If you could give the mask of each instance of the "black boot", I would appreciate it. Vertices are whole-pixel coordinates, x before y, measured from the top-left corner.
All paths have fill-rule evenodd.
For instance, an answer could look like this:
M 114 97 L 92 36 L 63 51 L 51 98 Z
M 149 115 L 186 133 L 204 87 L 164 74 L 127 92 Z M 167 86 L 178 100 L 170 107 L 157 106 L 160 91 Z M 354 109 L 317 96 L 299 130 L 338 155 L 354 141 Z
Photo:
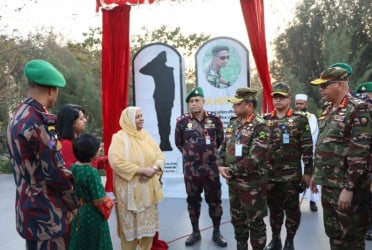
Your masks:
M 273 237 L 271 241 L 264 249 L 265 250 L 282 250 L 282 245 L 281 241 L 280 236 L 274 236 L 273 234 Z
M 237 250 L 246 250 L 248 249 L 248 245 L 247 241 L 239 241 L 241 240 L 237 241 Z
M 294 243 L 293 238 L 287 237 L 287 238 L 285 242 L 283 250 L 292 250 L 296 249 L 294 247 Z
M 223 236 L 221 234 L 219 230 L 214 230 L 213 233 L 212 240 L 220 247 L 226 247 L 227 245 L 227 243 Z
M 187 239 L 185 243 L 186 246 L 192 246 L 197 242 L 201 240 L 201 235 L 199 230 L 197 231 L 193 231 L 193 232 Z

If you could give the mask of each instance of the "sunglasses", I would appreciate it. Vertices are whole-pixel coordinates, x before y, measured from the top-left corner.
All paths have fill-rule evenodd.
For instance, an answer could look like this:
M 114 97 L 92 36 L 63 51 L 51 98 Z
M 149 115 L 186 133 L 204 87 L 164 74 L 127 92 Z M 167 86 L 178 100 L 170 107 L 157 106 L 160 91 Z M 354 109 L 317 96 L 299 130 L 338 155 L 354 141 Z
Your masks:
M 329 81 L 331 82 L 324 83 L 319 85 L 319 86 L 321 89 L 325 89 L 330 85 L 338 82 L 340 81 Z
M 222 56 L 218 57 L 220 60 L 224 60 L 229 59 L 229 56 Z

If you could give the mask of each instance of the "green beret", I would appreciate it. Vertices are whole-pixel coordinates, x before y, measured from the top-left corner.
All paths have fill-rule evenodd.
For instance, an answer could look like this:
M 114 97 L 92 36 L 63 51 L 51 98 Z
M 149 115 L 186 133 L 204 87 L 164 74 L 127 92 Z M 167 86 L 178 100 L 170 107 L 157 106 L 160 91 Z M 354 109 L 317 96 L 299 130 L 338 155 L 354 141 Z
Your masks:
M 365 82 L 361 83 L 357 86 L 355 90 L 357 93 L 361 93 L 372 92 L 372 82 Z
M 329 67 L 339 67 L 344 69 L 348 72 L 348 76 L 352 75 L 352 68 L 349 64 L 341 62 L 338 62 L 333 64 Z
M 245 87 L 241 88 L 238 88 L 234 97 L 228 98 L 228 102 L 230 102 L 233 104 L 238 104 L 242 102 L 244 100 L 256 100 L 256 98 L 257 90 L 251 88 Z
M 188 103 L 190 98 L 193 97 L 199 96 L 204 97 L 204 92 L 202 88 L 200 87 L 195 87 L 187 94 L 186 98 L 186 102 Z
M 28 79 L 36 84 L 49 87 L 58 87 L 60 88 L 65 87 L 66 83 L 65 79 L 61 73 L 51 64 L 48 62 L 44 60 L 30 60 L 25 66 L 24 73 L 26 77 Z
M 312 81 L 311 82 L 312 85 L 321 85 L 321 84 L 333 81 L 348 81 L 348 72 L 346 69 L 339 67 L 332 67 L 325 70 L 321 73 L 320 78 L 316 79 Z
M 271 95 L 271 96 L 275 96 L 273 95 L 278 94 L 287 97 L 291 94 L 291 90 L 289 85 L 285 83 L 280 82 L 275 84 L 274 83 L 273 89 Z

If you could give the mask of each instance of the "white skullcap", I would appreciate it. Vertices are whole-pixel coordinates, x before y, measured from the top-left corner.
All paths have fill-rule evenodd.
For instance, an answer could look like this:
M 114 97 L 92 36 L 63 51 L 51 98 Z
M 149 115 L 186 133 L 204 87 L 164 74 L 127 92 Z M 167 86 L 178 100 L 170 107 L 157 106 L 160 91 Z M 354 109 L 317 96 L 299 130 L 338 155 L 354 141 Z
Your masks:
M 302 100 L 307 101 L 308 97 L 306 94 L 296 94 L 295 96 L 295 100 Z

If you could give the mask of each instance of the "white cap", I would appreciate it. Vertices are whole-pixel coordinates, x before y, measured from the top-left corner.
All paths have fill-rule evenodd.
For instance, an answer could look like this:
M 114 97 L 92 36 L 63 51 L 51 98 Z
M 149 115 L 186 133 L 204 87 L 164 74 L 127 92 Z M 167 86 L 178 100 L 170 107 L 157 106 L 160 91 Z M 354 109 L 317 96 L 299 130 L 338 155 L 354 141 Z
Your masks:
M 296 94 L 295 96 L 295 100 L 302 100 L 307 101 L 308 97 L 306 94 Z

